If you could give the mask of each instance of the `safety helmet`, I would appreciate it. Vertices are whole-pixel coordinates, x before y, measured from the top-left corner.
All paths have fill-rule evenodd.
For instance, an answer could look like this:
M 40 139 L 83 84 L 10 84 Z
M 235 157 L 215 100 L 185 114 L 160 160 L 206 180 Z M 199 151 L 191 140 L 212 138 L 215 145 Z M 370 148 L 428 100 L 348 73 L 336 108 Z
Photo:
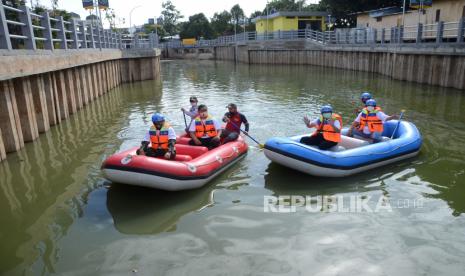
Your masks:
M 367 92 L 363 92 L 360 97 L 360 99 L 364 102 L 365 102 L 370 99 L 372 99 L 372 96 L 370 92 L 366 91 Z
M 153 123 L 157 123 L 165 121 L 165 117 L 162 114 L 158 113 L 154 113 L 156 114 L 152 115 L 152 121 Z
M 370 99 L 366 101 L 365 105 L 368 106 L 372 106 L 376 107 L 377 105 L 376 101 L 374 99 Z
M 321 112 L 322 114 L 325 113 L 332 113 L 333 111 L 332 107 L 330 105 L 326 105 L 321 108 Z

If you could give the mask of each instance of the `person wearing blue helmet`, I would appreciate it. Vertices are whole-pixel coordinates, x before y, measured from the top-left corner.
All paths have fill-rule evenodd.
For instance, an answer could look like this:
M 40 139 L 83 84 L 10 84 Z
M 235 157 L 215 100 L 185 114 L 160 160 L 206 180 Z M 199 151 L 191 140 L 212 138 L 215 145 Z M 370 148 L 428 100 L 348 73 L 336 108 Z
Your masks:
M 301 138 L 300 143 L 308 145 L 313 145 L 318 146 L 318 148 L 322 150 L 326 150 L 337 145 L 341 140 L 342 119 L 340 115 L 333 113 L 332 106 L 326 105 L 321 108 L 321 113 L 320 117 L 311 122 L 307 116 L 304 117 L 304 122 L 308 128 L 316 128 L 316 130 L 313 134 L 309 136 L 305 136 Z
M 366 101 L 372 99 L 372 94 L 370 92 L 366 91 L 361 94 L 360 99 L 363 105 L 364 106 L 360 108 L 356 108 L 354 113 L 358 115 L 362 110 L 365 106 Z
M 141 143 L 141 147 L 137 151 L 137 155 L 144 155 L 152 157 L 157 157 L 164 156 L 165 159 L 174 160 L 176 156 L 176 151 L 175 147 L 176 141 L 176 135 L 174 130 L 169 123 L 165 121 L 165 117 L 161 113 L 157 113 L 152 116 L 152 125 Z
M 395 115 L 390 116 L 385 114 L 377 104 L 376 100 L 370 99 L 365 102 L 365 107 L 359 114 L 353 123 L 350 129 L 349 128 L 348 136 L 352 137 L 356 135 L 362 138 L 366 138 L 371 140 L 375 143 L 380 142 L 382 138 L 382 134 L 384 129 L 384 122 L 399 118 Z

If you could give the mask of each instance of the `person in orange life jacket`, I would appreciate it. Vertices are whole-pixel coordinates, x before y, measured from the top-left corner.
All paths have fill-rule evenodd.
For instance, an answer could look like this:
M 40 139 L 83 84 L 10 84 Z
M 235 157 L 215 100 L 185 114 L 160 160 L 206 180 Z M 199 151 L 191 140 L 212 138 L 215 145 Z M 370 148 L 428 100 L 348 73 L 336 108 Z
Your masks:
M 141 147 L 135 152 L 139 155 L 145 155 L 151 157 L 158 157 L 163 156 L 167 159 L 174 160 L 176 156 L 176 151 L 175 147 L 176 141 L 176 135 L 174 130 L 165 120 L 164 116 L 158 113 L 157 113 L 152 116 L 152 120 L 153 124 L 141 143 Z
M 310 136 L 302 137 L 300 143 L 308 145 L 313 145 L 317 146 L 322 150 L 326 150 L 332 147 L 337 145 L 341 140 L 341 136 L 342 120 L 339 114 L 334 114 L 331 106 L 328 105 L 321 108 L 321 114 L 320 118 L 318 118 L 311 122 L 307 116 L 304 117 L 304 121 L 308 128 L 314 128 L 318 129 Z
M 374 143 L 380 142 L 384 128 L 384 122 L 398 118 L 397 115 L 388 116 L 383 112 L 374 99 L 370 99 L 366 101 L 366 106 L 358 115 L 348 132 L 348 136 L 352 137 L 355 135 L 365 138 L 372 139 Z
M 221 138 L 223 139 L 223 143 L 227 143 L 238 139 L 240 132 L 240 128 L 242 124 L 244 124 L 246 134 L 249 130 L 249 124 L 245 116 L 241 113 L 237 111 L 237 107 L 233 102 L 227 106 L 229 112 L 225 113 L 222 121 L 227 123 L 221 134 Z
M 363 106 L 360 108 L 355 108 L 355 114 L 357 115 L 362 111 L 366 104 L 366 101 L 372 99 L 372 94 L 370 92 L 366 91 L 361 94 L 360 99 L 361 101 Z
M 191 145 L 204 146 L 210 149 L 216 148 L 220 145 L 221 125 L 218 121 L 214 119 L 208 114 L 208 110 L 207 106 L 203 105 L 198 105 L 198 111 L 199 115 L 195 118 L 193 122 L 189 128 L 190 135 L 192 139 L 189 142 Z

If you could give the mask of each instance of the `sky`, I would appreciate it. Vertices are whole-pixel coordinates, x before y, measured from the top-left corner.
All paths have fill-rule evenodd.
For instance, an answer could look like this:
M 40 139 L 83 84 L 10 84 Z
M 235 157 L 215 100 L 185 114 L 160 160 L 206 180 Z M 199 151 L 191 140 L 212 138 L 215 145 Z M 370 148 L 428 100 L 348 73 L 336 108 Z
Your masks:
M 230 10 L 235 4 L 239 4 L 247 16 L 257 10 L 263 10 L 268 0 L 234 0 L 230 1 L 218 0 L 172 0 L 172 2 L 185 18 L 181 20 L 187 20 L 190 15 L 203 12 L 210 19 L 215 12 L 220 12 L 224 10 Z M 159 17 L 162 8 L 161 5 L 162 0 L 109 0 L 110 7 L 114 9 L 117 17 L 116 24 L 117 27 L 128 27 L 130 19 L 129 13 L 134 8 L 131 18 L 132 25 L 141 25 L 148 22 L 149 18 Z M 82 18 L 90 14 L 82 8 L 82 0 L 58 0 L 59 8 L 80 14 Z M 38 1 L 41 5 L 50 6 L 51 0 L 25 0 L 28 2 L 32 1 L 35 3 Z M 307 4 L 312 3 L 317 3 L 319 0 L 307 0 Z

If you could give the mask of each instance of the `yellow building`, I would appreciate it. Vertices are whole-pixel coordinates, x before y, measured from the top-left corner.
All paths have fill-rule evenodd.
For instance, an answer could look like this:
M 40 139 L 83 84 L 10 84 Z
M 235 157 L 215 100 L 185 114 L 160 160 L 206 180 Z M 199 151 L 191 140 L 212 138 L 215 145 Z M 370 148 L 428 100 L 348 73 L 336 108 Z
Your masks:
M 325 12 L 287 12 L 276 12 L 272 14 L 260 16 L 253 19 L 252 21 L 255 22 L 256 28 L 257 33 L 273 32 L 278 31 L 285 31 L 309 29 L 322 31 L 326 31 L 326 23 L 329 22 L 329 13 Z
M 362 28 L 376 28 L 376 29 L 396 27 L 401 26 L 403 21 L 405 26 L 416 26 L 419 22 L 425 25 L 430 24 L 434 24 L 440 21 L 449 22 L 457 22 L 461 18 L 465 18 L 465 0 L 432 0 L 432 7 L 428 7 L 420 11 L 415 9 L 411 9 L 406 12 L 404 20 L 403 17 L 403 10 L 399 7 L 395 7 L 363 12 L 357 14 L 357 27 Z M 411 1 L 407 0 L 407 4 Z

